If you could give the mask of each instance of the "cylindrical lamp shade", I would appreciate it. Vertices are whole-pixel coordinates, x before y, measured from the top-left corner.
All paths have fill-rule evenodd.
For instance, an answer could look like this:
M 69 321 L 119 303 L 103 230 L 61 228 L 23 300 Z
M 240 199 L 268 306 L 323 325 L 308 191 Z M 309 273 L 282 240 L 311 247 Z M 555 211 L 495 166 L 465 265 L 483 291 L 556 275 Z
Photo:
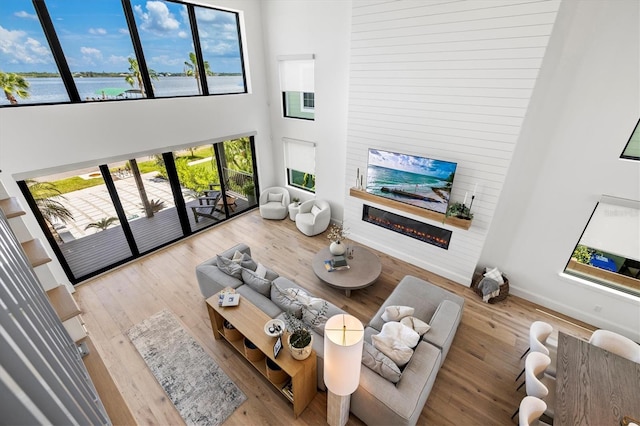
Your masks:
M 344 396 L 349 395 L 357 389 L 359 382 L 361 366 L 364 330 L 363 324 L 355 317 L 345 314 L 340 314 L 332 317 L 325 323 L 324 340 L 324 380 L 327 387 L 334 395 Z

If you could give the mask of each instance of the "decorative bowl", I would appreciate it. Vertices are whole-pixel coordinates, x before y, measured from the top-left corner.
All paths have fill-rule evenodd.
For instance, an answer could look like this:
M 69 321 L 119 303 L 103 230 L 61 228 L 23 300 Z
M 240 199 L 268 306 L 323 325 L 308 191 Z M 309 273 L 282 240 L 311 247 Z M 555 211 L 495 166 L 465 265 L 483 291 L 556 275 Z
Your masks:
M 268 336 L 272 337 L 276 337 L 282 334 L 285 330 L 285 324 L 283 320 L 279 319 L 272 319 L 266 322 L 264 326 L 264 331 Z

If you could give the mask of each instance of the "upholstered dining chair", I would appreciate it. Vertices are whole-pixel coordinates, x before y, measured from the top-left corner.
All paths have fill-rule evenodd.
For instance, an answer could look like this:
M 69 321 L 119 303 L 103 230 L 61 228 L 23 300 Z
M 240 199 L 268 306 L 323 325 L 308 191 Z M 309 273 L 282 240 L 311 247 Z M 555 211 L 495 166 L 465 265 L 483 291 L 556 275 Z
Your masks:
M 554 417 L 555 393 L 555 379 L 545 373 L 551 361 L 550 357 L 540 352 L 530 352 L 525 359 L 525 386 L 527 396 L 533 396 L 542 399 L 548 405 L 543 414 L 550 418 Z M 513 418 L 519 411 L 519 407 L 510 418 Z
M 550 336 L 553 331 L 553 327 L 549 324 L 543 321 L 534 321 L 531 325 L 529 331 L 529 347 L 520 358 L 529 352 L 539 352 L 551 357 L 551 362 L 546 373 L 551 376 L 555 377 L 556 371 L 557 345 L 557 340 L 550 338 Z M 517 381 L 523 375 L 525 370 L 523 369 L 517 377 L 515 381 Z
M 288 216 L 288 207 L 290 203 L 290 196 L 288 191 L 286 188 L 278 187 L 270 187 L 261 192 L 259 200 L 259 207 L 260 215 L 265 219 L 274 219 L 278 220 L 283 219 Z
M 640 345 L 639 345 L 630 339 L 617 333 L 608 330 L 600 329 L 595 331 L 594 331 L 589 341 L 589 343 L 640 364 Z
M 331 218 L 331 211 L 329 203 L 324 200 L 309 200 L 302 203 L 299 208 L 299 212 L 295 217 L 296 226 L 302 233 L 308 236 L 313 236 L 321 233 L 325 231 L 329 225 Z
M 533 396 L 527 395 L 521 401 L 519 409 L 519 426 L 538 426 L 549 425 L 539 420 L 547 409 L 547 404 L 541 399 Z

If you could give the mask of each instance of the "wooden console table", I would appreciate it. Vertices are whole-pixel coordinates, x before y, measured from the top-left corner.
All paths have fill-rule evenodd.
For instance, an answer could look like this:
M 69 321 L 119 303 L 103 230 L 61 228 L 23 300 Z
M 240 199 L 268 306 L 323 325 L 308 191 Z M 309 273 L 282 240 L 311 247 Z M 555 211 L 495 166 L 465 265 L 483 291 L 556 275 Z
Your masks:
M 232 307 L 222 307 L 218 306 L 219 295 L 215 294 L 206 301 L 214 336 L 218 340 L 223 339 L 228 341 L 238 352 L 244 356 L 244 339 L 232 340 L 226 337 L 223 330 L 223 325 L 225 320 L 232 324 L 241 335 L 249 340 L 267 357 L 258 361 L 251 361 L 247 359 L 253 366 L 258 371 L 271 382 L 273 386 L 293 404 L 293 410 L 296 417 L 301 414 L 317 393 L 317 358 L 314 351 L 307 359 L 301 361 L 293 359 L 286 345 L 287 334 L 282 336 L 283 347 L 276 360 L 273 356 L 273 347 L 276 341 L 276 337 L 270 337 L 265 334 L 263 327 L 271 318 L 245 298 L 241 297 L 239 305 Z M 282 390 L 288 382 L 286 379 L 283 383 L 274 383 L 270 380 L 267 372 L 265 358 L 272 359 L 290 378 L 293 397 Z

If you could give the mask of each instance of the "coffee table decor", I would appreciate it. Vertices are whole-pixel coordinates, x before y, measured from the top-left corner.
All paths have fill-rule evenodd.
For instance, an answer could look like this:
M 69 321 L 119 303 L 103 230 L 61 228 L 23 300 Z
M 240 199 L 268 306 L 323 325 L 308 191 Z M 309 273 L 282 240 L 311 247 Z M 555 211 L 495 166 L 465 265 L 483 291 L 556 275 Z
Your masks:
M 240 390 L 168 310 L 163 310 L 131 328 L 127 335 L 182 417 L 187 425 L 205 424 L 210 425 L 220 425 L 247 399 L 246 395 Z
M 347 262 L 349 269 L 337 271 L 326 267 L 325 261 L 336 259 L 330 252 L 330 248 L 324 248 L 317 253 L 312 260 L 312 268 L 317 277 L 328 285 L 345 291 L 348 298 L 351 294 L 351 290 L 361 289 L 372 285 L 379 277 L 382 269 L 380 260 L 372 251 L 360 246 L 352 246 L 353 256 L 348 258 Z
M 332 224 L 326 237 L 332 241 L 329 247 L 331 254 L 336 255 L 341 255 L 345 254 L 346 250 L 345 244 L 341 242 L 346 239 L 346 236 L 348 232 L 344 227 L 343 224 Z

